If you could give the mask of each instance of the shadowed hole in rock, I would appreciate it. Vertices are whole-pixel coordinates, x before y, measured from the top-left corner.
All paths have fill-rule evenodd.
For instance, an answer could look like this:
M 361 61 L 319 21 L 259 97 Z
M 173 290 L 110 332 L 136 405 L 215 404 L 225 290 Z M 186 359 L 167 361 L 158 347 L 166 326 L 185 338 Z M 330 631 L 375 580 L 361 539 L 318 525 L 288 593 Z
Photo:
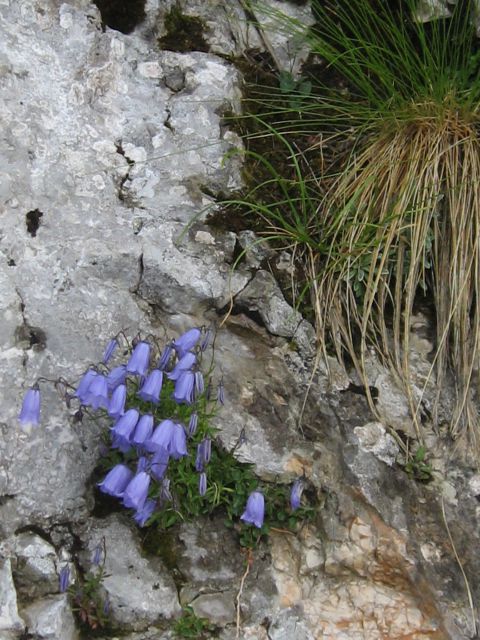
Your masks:
M 35 237 L 37 232 L 40 225 L 40 220 L 44 214 L 38 209 L 27 212 L 26 217 L 26 224 L 28 233 L 33 237 Z
M 25 324 L 18 326 L 15 331 L 15 340 L 17 345 L 27 349 L 35 348 L 35 350 L 40 351 L 45 349 L 47 341 L 46 333 L 40 328 L 31 326 L 26 323 Z
M 145 9 L 146 0 L 93 0 L 101 14 L 102 22 L 103 27 L 109 27 L 125 34 L 129 34 L 146 18 Z

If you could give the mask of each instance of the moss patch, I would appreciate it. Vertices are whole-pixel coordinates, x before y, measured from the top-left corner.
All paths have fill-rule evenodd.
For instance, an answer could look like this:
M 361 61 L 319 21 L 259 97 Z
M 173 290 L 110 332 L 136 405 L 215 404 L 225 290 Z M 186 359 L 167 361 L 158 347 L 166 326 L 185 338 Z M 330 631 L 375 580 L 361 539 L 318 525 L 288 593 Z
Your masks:
M 161 48 L 172 51 L 179 52 L 198 51 L 205 52 L 209 52 L 209 47 L 204 37 L 205 23 L 199 18 L 185 15 L 178 6 L 174 6 L 166 16 L 165 21 L 166 35 L 159 39 L 158 43 Z

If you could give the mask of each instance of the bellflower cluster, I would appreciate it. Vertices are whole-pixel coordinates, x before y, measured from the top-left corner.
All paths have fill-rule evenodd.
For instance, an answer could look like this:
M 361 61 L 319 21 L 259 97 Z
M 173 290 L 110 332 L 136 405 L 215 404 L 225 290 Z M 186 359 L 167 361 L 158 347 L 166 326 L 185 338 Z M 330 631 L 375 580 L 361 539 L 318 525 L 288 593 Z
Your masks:
M 220 460 L 218 447 L 212 457 L 215 431 L 208 423 L 214 412 L 211 406 L 225 403 L 225 393 L 222 379 L 217 385 L 217 393 L 210 377 L 204 380 L 202 362 L 211 339 L 210 331 L 194 327 L 169 342 L 160 350 L 154 341 L 138 338 L 130 350 L 120 349 L 119 336 L 112 338 L 106 346 L 101 363 L 87 367 L 77 385 L 66 393 L 67 407 L 75 400 L 80 405 L 75 415 L 80 419 L 86 413 L 97 412 L 110 422 L 104 446 L 111 450 L 109 460 L 116 460 L 98 484 L 99 491 L 120 500 L 125 509 L 130 509 L 137 524 L 142 527 L 156 520 L 170 522 L 182 512 L 181 496 L 214 506 L 219 505 L 218 491 L 225 481 L 216 479 L 215 473 Z M 26 392 L 19 418 L 21 428 L 27 432 L 40 423 L 40 393 L 38 382 Z M 265 496 L 258 488 L 249 495 L 245 509 L 240 519 L 245 523 L 262 529 L 265 515 Z M 299 508 L 304 482 L 298 479 L 293 486 L 290 498 L 291 513 Z M 239 475 L 230 474 L 231 483 L 224 495 L 230 495 L 237 491 Z M 125 362 L 118 362 L 118 352 L 129 353 Z M 68 583 L 68 576 L 62 574 L 62 587 Z M 202 512 L 203 507 L 197 506 L 191 513 Z M 231 464 L 240 464 L 231 456 Z M 238 495 L 248 495 L 243 488 Z

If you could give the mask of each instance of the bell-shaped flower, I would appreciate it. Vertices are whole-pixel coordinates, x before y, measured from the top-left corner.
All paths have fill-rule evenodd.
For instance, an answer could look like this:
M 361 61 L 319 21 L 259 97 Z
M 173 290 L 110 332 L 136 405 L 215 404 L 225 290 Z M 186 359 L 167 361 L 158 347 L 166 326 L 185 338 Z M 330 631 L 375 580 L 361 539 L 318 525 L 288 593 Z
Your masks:
M 204 389 L 204 380 L 203 375 L 200 371 L 196 371 L 194 375 L 195 375 L 195 390 L 196 394 L 200 394 L 203 393 Z
M 163 372 L 158 369 L 154 369 L 149 373 L 137 395 L 143 400 L 158 403 L 163 381 Z
M 24 397 L 21 410 L 18 417 L 21 430 L 27 433 L 31 433 L 33 427 L 38 427 L 40 420 L 40 390 L 36 387 L 31 387 L 26 393 Z
M 200 349 L 203 353 L 206 350 L 209 345 L 211 339 L 212 333 L 213 333 L 211 328 L 209 327 L 205 332 L 200 345 Z
M 300 507 L 301 502 L 301 498 L 305 485 L 304 481 L 299 477 L 293 484 L 290 495 L 290 500 L 291 510 L 294 511 Z
M 86 404 L 86 394 L 94 377 L 98 375 L 94 369 L 88 369 L 82 377 L 74 394 L 79 399 L 82 404 Z
M 126 365 L 119 365 L 110 371 L 106 378 L 107 382 L 108 389 L 111 393 L 118 385 L 125 383 L 127 373 L 126 370 Z
M 139 419 L 139 412 L 135 409 L 130 409 L 121 417 L 120 417 L 111 430 L 112 432 L 112 448 L 118 448 L 122 453 L 126 453 L 132 447 L 130 439 Z
M 115 350 L 118 345 L 117 339 L 115 338 L 111 340 L 110 340 L 105 350 L 102 361 L 105 366 L 109 362 Z
M 114 390 L 109 402 L 108 411 L 109 416 L 115 419 L 119 418 L 124 414 L 124 410 L 126 398 L 126 394 L 127 390 L 125 384 L 121 384 Z
M 222 380 L 218 385 L 217 394 L 217 402 L 223 405 L 224 405 L 225 401 L 224 385 Z
M 175 384 L 175 388 L 172 397 L 177 404 L 192 404 L 195 399 L 195 374 L 191 371 L 184 371 Z
M 184 428 L 179 424 L 167 419 L 161 422 L 157 427 L 149 440 L 145 442 L 145 447 L 148 451 L 155 452 L 165 449 L 172 458 L 177 459 L 183 456 L 187 455 L 186 436 Z
M 188 427 L 188 432 L 189 436 L 192 436 L 196 433 L 198 425 L 198 414 L 195 412 L 193 412 L 190 417 Z
M 167 373 L 167 377 L 171 380 L 177 381 L 181 375 L 186 371 L 191 370 L 196 363 L 196 357 L 194 353 L 188 352 L 178 361 L 174 368 L 171 372 Z
M 146 342 L 140 341 L 135 347 L 131 356 L 126 366 L 126 369 L 128 373 L 136 374 L 144 377 L 149 365 L 150 355 L 150 345 Z
M 171 356 L 173 351 L 173 343 L 168 343 L 170 344 L 167 344 L 162 353 L 160 359 L 158 363 L 157 368 L 163 371 L 166 369 L 170 361 Z
M 142 509 L 147 498 L 150 482 L 150 475 L 144 471 L 137 473 L 127 486 L 123 494 L 123 503 L 125 507 L 134 509 L 138 511 Z
M 84 396 L 85 400 L 84 404 L 91 407 L 95 411 L 101 408 L 108 409 L 109 403 L 107 382 L 105 376 L 101 374 L 97 374 L 92 380 Z
M 163 447 L 156 451 L 152 458 L 151 463 L 150 470 L 152 475 L 157 481 L 161 481 L 165 475 L 167 470 L 170 456 L 167 450 Z
M 199 476 L 199 493 L 201 497 L 205 496 L 207 489 L 207 477 L 205 472 L 201 472 Z
M 156 508 L 156 501 L 151 499 L 147 499 L 144 504 L 142 508 L 137 511 L 134 516 L 134 519 L 140 527 L 143 527 L 147 521 L 152 515 Z
M 115 497 L 122 497 L 125 489 L 133 477 L 132 471 L 126 466 L 122 464 L 118 464 L 111 469 L 102 482 L 98 484 L 100 490 L 105 493 Z
M 191 350 L 197 343 L 201 335 L 201 330 L 197 328 L 192 328 L 183 334 L 172 343 L 176 351 L 180 358 L 187 352 Z
M 100 566 L 100 565 L 104 559 L 104 549 L 103 545 L 100 543 L 98 544 L 97 544 L 94 550 L 92 558 L 92 564 L 95 566 Z
M 60 593 L 65 593 L 67 590 L 69 585 L 70 577 L 70 569 L 68 565 L 65 565 L 61 570 L 59 576 L 59 587 Z
M 187 455 L 186 436 L 184 427 L 181 424 L 175 423 L 174 426 L 173 436 L 168 451 L 171 457 L 175 459 L 179 459 L 179 458 Z
M 131 443 L 138 449 L 143 450 L 145 441 L 149 439 L 152 436 L 154 420 L 152 414 L 146 414 L 141 416 L 130 439 Z
M 210 461 L 211 455 L 211 441 L 209 438 L 205 438 L 198 444 L 197 449 L 196 459 L 195 466 L 196 470 L 200 472 L 204 469 L 205 465 Z
M 174 424 L 172 420 L 167 419 L 162 421 L 156 428 L 150 439 L 146 440 L 144 443 L 146 450 L 151 452 L 155 452 L 162 448 L 168 451 L 169 449 L 175 428 Z
M 264 512 L 265 508 L 264 501 L 264 497 L 262 493 L 256 490 L 255 492 L 251 493 L 247 501 L 246 509 L 240 518 L 243 521 L 254 525 L 258 528 L 262 527 L 264 519 Z

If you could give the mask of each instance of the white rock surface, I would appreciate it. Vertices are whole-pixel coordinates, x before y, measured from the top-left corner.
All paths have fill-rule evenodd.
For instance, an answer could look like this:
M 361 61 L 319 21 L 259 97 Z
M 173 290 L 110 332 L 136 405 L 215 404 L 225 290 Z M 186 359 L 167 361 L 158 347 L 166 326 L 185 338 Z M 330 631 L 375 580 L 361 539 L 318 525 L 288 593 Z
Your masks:
M 110 603 L 111 616 L 114 623 L 126 629 L 136 630 L 145 629 L 151 624 L 178 616 L 181 611 L 174 582 L 161 562 L 156 559 L 149 560 L 143 556 L 134 527 L 127 526 L 122 517 L 114 515 L 96 523 L 90 532 L 88 540 L 89 556 L 104 538 L 106 547 L 105 578 L 102 583 Z

